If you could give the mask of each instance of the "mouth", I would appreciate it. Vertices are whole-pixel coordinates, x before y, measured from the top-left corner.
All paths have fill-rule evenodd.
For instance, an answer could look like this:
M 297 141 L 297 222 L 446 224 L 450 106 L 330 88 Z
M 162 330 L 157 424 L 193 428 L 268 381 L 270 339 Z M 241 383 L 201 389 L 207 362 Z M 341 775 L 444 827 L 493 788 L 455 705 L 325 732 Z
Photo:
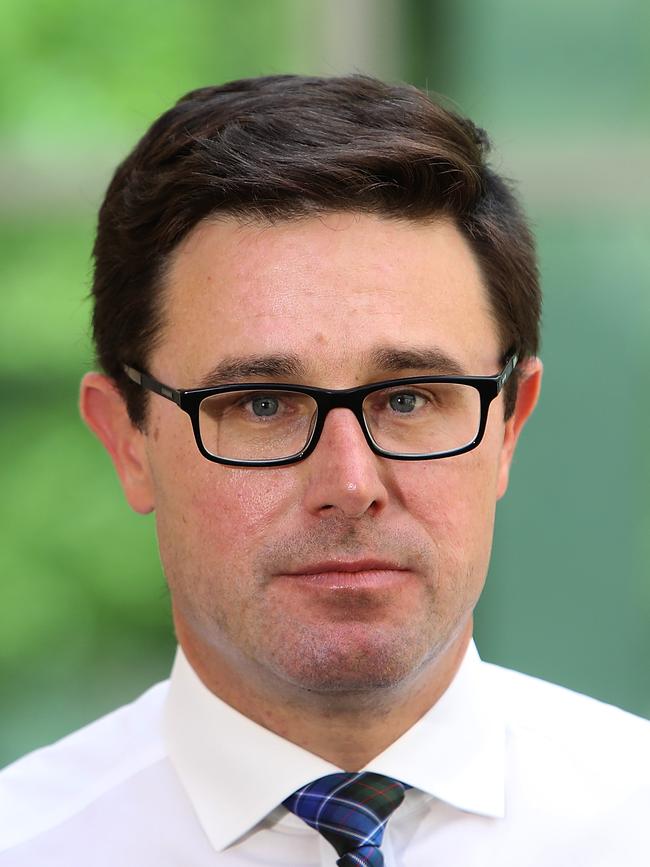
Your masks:
M 374 559 L 361 559 L 352 561 L 332 560 L 303 565 L 278 577 L 310 587 L 334 590 L 341 589 L 352 590 L 356 589 L 360 590 L 383 589 L 401 583 L 410 574 L 410 570 L 393 562 Z

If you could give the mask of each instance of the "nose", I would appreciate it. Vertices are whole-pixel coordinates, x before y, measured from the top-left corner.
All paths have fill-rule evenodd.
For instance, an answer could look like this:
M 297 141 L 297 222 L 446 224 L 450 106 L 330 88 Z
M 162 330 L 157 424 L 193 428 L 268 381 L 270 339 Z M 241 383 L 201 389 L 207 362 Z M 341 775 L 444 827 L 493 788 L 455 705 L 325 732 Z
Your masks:
M 386 460 L 374 454 L 369 447 L 358 421 L 349 409 L 339 408 L 330 411 L 325 422 L 318 445 L 303 465 L 308 475 L 305 496 L 305 504 L 310 513 L 323 516 L 329 513 L 355 518 L 379 513 L 387 505 L 388 493 L 384 478 Z

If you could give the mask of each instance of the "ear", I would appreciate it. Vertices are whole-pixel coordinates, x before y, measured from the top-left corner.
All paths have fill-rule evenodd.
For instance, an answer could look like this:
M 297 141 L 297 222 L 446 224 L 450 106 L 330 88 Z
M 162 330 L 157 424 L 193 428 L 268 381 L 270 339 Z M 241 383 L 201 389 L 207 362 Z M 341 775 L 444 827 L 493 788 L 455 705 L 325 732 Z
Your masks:
M 92 372 L 83 377 L 80 390 L 80 413 L 86 424 L 101 441 L 112 459 L 128 502 L 137 513 L 146 514 L 154 509 L 153 486 L 145 446 L 145 435 L 130 420 L 124 399 L 112 379 L 100 373 Z
M 543 368 L 540 358 L 531 358 L 523 362 L 519 371 L 520 379 L 518 384 L 517 397 L 514 412 L 505 424 L 504 438 L 500 458 L 497 486 L 497 498 L 501 498 L 506 492 L 508 485 L 510 468 L 519 436 L 524 425 L 534 410 L 540 393 Z

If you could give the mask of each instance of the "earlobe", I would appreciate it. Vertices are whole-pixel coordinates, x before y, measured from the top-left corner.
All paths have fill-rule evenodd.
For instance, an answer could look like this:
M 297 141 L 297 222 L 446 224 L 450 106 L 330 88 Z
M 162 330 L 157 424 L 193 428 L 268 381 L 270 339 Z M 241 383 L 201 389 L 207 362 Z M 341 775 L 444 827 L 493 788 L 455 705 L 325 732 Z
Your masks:
M 100 373 L 92 372 L 83 377 L 80 390 L 80 410 L 82 418 L 91 430 L 101 441 L 112 459 L 128 502 L 137 513 L 146 514 L 154 510 L 154 501 L 150 470 L 145 448 L 145 435 L 130 421 L 124 400 L 112 379 Z
M 543 368 L 540 358 L 532 358 L 526 360 L 521 366 L 515 409 L 505 425 L 504 439 L 501 452 L 497 484 L 497 499 L 501 498 L 506 492 L 508 485 L 510 468 L 519 437 L 524 425 L 534 410 L 540 393 Z

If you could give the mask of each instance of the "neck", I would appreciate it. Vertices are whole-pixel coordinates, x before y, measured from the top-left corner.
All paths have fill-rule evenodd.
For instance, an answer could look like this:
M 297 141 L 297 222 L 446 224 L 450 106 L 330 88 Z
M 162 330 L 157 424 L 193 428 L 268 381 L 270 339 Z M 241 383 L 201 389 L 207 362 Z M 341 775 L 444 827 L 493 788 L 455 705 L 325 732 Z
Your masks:
M 413 725 L 438 701 L 452 681 L 461 663 L 472 635 L 471 619 L 446 647 L 405 682 L 387 689 L 346 693 L 316 693 L 279 680 L 270 680 L 267 672 L 260 672 L 259 667 L 249 660 L 233 659 L 198 640 L 177 621 L 176 626 L 179 641 L 190 664 L 204 684 L 212 693 L 258 724 L 346 771 L 357 771 L 382 752 Z

